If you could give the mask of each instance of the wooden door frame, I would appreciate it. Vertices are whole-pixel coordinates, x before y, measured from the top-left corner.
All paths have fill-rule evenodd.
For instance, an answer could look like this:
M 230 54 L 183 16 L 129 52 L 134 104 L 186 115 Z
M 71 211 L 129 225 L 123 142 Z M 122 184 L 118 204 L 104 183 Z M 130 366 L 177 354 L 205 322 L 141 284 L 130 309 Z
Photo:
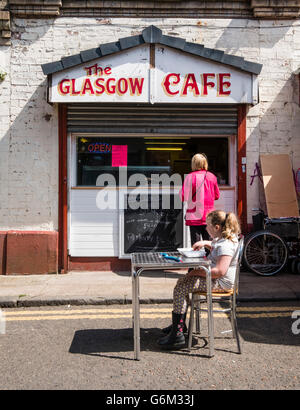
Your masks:
M 68 240 L 67 236 L 68 228 L 67 224 L 68 216 L 68 198 L 67 189 L 68 185 L 67 158 L 67 104 L 58 104 L 58 119 L 59 165 L 59 195 L 58 202 L 59 206 L 58 215 L 58 226 L 59 230 L 58 241 L 58 268 L 61 273 L 68 273 Z
M 59 153 L 59 194 L 58 203 L 59 207 L 58 214 L 58 227 L 59 231 L 58 240 L 58 267 L 60 272 L 64 273 L 68 272 L 69 259 L 68 258 L 68 194 L 68 166 L 67 143 L 67 104 L 58 104 L 58 131 Z M 247 218 L 247 187 L 246 183 L 247 179 L 246 156 L 246 122 L 247 106 L 241 103 L 238 107 L 238 124 L 237 147 L 237 183 L 238 187 L 237 191 L 237 213 L 241 223 L 242 232 L 247 233 L 248 229 Z
M 246 126 L 247 104 L 239 104 L 238 107 L 238 124 L 237 147 L 237 182 L 238 186 L 237 201 L 237 213 L 240 220 L 241 225 L 241 229 L 243 233 L 248 233 L 247 214 L 247 178 L 246 155 Z

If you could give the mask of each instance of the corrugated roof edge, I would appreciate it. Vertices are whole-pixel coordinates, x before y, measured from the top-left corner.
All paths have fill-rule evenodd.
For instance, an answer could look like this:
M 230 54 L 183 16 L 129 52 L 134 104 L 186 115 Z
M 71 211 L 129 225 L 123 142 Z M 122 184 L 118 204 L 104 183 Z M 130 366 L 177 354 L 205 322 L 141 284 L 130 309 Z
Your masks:
M 215 49 L 207 48 L 201 44 L 186 42 L 186 40 L 181 38 L 163 35 L 161 30 L 157 27 L 152 25 L 142 31 L 142 34 L 129 37 L 122 38 L 115 42 L 107 43 L 99 45 L 99 47 L 83 51 L 75 55 L 64 57 L 61 60 L 44 64 L 41 65 L 44 74 L 49 75 L 86 62 L 108 55 L 112 54 L 147 43 L 152 44 L 156 43 L 169 46 L 170 47 L 217 62 L 237 68 L 257 75 L 261 73 L 262 64 L 251 62 L 246 60 L 242 57 L 224 53 L 223 51 Z

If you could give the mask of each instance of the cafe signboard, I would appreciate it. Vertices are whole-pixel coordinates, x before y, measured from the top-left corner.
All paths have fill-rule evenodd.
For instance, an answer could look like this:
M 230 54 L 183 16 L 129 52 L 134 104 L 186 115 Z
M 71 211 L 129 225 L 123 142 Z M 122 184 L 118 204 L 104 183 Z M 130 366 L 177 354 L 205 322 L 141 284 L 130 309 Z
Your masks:
M 152 49 L 148 43 L 128 50 L 102 57 L 52 74 L 49 80 L 49 101 L 60 103 L 109 103 L 114 102 L 123 103 L 196 103 L 231 104 L 244 103 L 253 104 L 257 103 L 257 78 L 255 74 L 180 51 L 167 46 L 156 44 Z

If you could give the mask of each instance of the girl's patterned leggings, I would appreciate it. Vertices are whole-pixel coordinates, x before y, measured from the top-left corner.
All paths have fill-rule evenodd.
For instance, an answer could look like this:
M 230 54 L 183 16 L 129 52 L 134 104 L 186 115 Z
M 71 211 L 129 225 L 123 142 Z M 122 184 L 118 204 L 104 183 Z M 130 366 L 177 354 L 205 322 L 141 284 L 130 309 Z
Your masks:
M 189 293 L 197 291 L 206 291 L 206 278 L 203 277 L 186 275 L 178 280 L 173 292 L 173 312 L 179 314 L 183 314 L 186 312 L 189 300 Z M 217 279 L 212 280 L 212 290 L 222 290 L 222 288 L 219 284 Z

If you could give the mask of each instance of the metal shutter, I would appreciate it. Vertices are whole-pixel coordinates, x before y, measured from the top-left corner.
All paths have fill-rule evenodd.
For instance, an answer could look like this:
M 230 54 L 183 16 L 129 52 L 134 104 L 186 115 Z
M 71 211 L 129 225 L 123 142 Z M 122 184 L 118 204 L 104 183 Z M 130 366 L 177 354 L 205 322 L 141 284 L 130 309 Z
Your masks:
M 237 107 L 233 105 L 163 105 L 136 104 L 132 105 L 87 104 L 68 104 L 67 124 L 69 132 L 114 133 L 153 133 L 176 134 L 226 135 L 233 135 L 237 134 Z

